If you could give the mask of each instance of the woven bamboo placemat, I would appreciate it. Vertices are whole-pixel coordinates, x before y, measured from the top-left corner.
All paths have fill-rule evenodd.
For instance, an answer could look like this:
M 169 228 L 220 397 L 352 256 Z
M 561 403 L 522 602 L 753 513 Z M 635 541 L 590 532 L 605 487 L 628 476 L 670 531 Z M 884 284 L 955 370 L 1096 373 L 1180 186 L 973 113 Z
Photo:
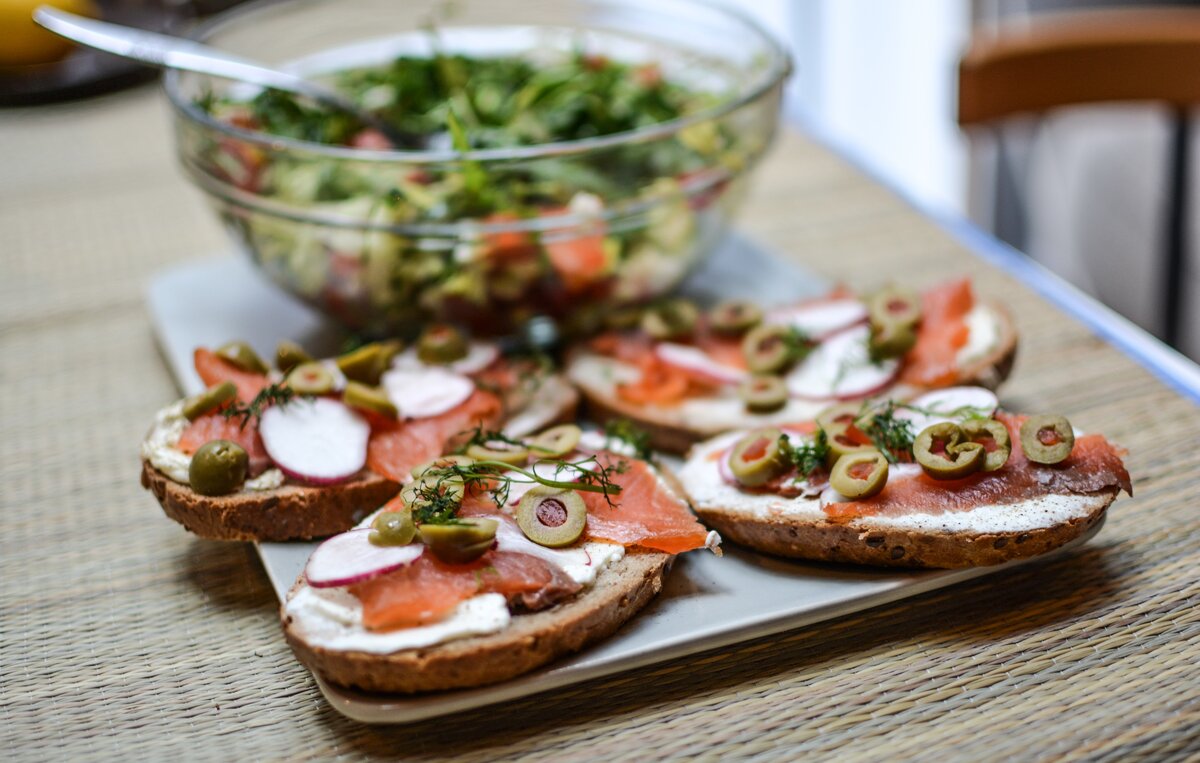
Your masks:
M 1017 409 L 1062 410 L 1081 428 L 1103 431 L 1129 448 L 1136 497 L 1115 503 L 1105 530 L 1081 553 L 788 634 L 521 701 L 403 728 L 364 728 L 329 709 L 279 636 L 275 598 L 250 547 L 197 541 L 167 520 L 137 483 L 137 444 L 155 409 L 176 396 L 143 314 L 142 288 L 156 268 L 228 246 L 214 220 L 174 167 L 163 105 L 151 90 L 66 106 L 0 113 L 0 603 L 0 749 L 21 758 L 323 758 L 336 756 L 476 760 L 522 757 L 539 760 L 829 756 L 841 759 L 1126 759 L 1200 756 L 1200 433 L 1197 409 L 1027 289 L 968 254 L 941 230 L 823 148 L 795 134 L 785 135 L 764 168 L 740 223 L 749 234 L 851 285 L 869 286 L 892 274 L 920 286 L 952 273 L 972 274 L 982 294 L 1008 302 L 1022 332 L 1021 358 L 1003 399 Z

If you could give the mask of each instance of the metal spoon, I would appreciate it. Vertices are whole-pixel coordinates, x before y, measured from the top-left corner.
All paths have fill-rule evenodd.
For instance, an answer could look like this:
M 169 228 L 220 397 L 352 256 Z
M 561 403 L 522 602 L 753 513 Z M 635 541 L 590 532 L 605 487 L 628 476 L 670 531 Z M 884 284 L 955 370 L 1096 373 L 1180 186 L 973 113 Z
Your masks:
M 293 74 L 269 68 L 260 64 L 194 41 L 88 18 L 43 5 L 34 10 L 33 19 L 53 33 L 87 46 L 156 67 L 185 70 L 272 88 L 303 96 L 328 107 L 354 115 L 364 124 L 381 132 L 397 147 L 416 147 L 419 142 L 414 136 L 401 132 L 340 93 Z

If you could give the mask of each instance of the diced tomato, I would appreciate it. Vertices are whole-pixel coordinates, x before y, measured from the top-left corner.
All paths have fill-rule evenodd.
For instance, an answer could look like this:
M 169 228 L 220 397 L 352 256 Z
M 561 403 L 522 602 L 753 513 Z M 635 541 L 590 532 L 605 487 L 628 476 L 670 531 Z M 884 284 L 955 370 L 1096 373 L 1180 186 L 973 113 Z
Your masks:
M 545 242 L 544 247 L 549 261 L 568 292 L 579 292 L 606 278 L 610 272 L 609 258 L 605 251 L 604 243 L 605 238 L 602 232 L 554 241 Z

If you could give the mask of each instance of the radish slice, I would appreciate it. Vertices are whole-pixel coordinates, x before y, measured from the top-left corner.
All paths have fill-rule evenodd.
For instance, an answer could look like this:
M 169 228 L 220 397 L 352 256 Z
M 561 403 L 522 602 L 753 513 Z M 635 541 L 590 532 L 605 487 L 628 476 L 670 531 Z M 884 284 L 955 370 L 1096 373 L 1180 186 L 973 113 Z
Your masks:
M 327 398 L 298 399 L 268 408 L 261 416 L 259 429 L 266 452 L 285 475 L 310 484 L 324 485 L 337 483 L 353 477 L 365 466 L 370 427 L 366 420 L 339 401 Z
M 499 350 L 493 343 L 471 342 L 468 346 L 467 354 L 462 358 L 446 365 L 428 364 L 418 358 L 415 348 L 411 348 L 396 356 L 392 363 L 392 368 L 413 371 L 428 369 L 444 369 L 460 374 L 469 375 L 477 373 L 487 368 L 495 362 L 500 356 Z
M 317 547 L 310 556 L 304 571 L 308 583 L 315 588 L 338 587 L 366 581 L 415 562 L 423 553 L 425 546 L 419 543 L 400 546 L 377 546 L 369 541 L 370 528 L 352 530 L 329 538 Z
M 746 371 L 717 362 L 701 350 L 692 346 L 665 342 L 657 345 L 655 351 L 660 360 L 668 364 L 699 375 L 718 384 L 739 384 L 749 375 Z
M 916 434 L 933 424 L 950 421 L 958 422 L 970 415 L 979 415 L 990 417 L 998 407 L 998 399 L 992 391 L 981 387 L 969 386 L 961 386 L 932 391 L 921 395 L 908 403 L 912 408 L 900 407 L 896 412 L 896 417 L 907 419 L 912 423 L 912 431 Z
M 817 346 L 812 353 L 789 373 L 786 380 L 789 391 L 795 397 L 814 400 L 863 398 L 880 392 L 892 383 L 899 371 L 900 363 L 899 359 L 887 359 L 877 363 L 871 360 L 868 347 L 869 327 L 861 326 L 844 331 Z
M 393 369 L 383 374 L 381 383 L 390 400 L 404 418 L 425 418 L 439 415 L 453 409 L 467 400 L 475 390 L 475 384 L 470 378 L 442 368 L 427 367 L 420 369 Z
M 864 322 L 868 319 L 868 311 L 863 303 L 855 299 L 832 299 L 796 306 L 776 308 L 767 312 L 765 322 L 769 324 L 793 326 L 811 339 L 822 340 L 848 328 Z

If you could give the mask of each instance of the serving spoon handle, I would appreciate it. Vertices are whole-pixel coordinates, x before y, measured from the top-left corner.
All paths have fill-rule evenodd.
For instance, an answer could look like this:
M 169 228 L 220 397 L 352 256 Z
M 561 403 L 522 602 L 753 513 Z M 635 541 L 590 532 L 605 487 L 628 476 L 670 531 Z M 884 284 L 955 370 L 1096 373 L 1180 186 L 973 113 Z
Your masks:
M 340 93 L 291 73 L 280 71 L 195 41 L 97 20 L 42 5 L 34 11 L 33 17 L 36 22 L 50 31 L 80 44 L 152 66 L 190 71 L 275 89 L 303 96 L 330 108 L 354 115 L 364 124 L 381 132 L 397 147 L 410 146 L 413 142 L 412 136 L 400 132 L 386 122 Z

